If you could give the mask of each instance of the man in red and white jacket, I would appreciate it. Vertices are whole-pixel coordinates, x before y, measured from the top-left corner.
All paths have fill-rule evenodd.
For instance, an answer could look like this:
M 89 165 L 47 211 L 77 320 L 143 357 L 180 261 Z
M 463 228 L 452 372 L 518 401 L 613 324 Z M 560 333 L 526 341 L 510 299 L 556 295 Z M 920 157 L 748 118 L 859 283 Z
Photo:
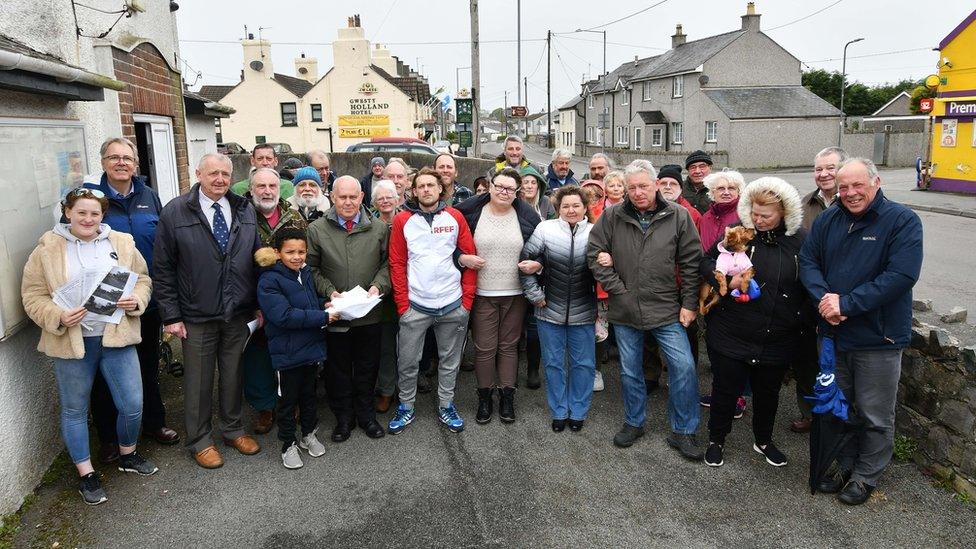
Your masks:
M 436 171 L 424 167 L 414 177 L 411 188 L 414 199 L 394 218 L 391 229 L 389 251 L 390 271 L 396 306 L 400 315 L 398 342 L 398 382 L 400 389 L 400 405 L 388 428 L 389 434 L 399 434 L 413 421 L 419 366 L 426 329 L 433 326 L 436 338 L 439 358 L 438 391 L 440 421 L 453 432 L 463 431 L 464 423 L 453 403 L 456 379 L 465 340 L 468 318 L 475 294 L 477 269 L 483 261 L 476 254 L 473 237 L 462 214 L 445 203 L 448 191 Z

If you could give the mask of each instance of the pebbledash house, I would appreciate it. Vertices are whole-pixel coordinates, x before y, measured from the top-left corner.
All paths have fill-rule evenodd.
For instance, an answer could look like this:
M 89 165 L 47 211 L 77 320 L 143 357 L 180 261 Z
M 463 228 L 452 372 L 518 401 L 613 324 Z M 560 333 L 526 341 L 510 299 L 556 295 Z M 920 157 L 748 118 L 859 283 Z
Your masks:
M 809 165 L 817 151 L 836 142 L 841 111 L 801 85 L 801 61 L 761 31 L 754 3 L 749 3 L 738 30 L 689 41 L 680 23 L 671 37 L 671 49 L 662 54 L 626 62 L 604 76 L 583 84 L 580 96 L 560 108 L 560 119 L 575 120 L 572 129 L 561 123 L 559 141 L 583 155 L 609 149 L 655 157 L 655 152 L 672 159 L 695 150 L 727 153 L 728 165 L 743 168 Z

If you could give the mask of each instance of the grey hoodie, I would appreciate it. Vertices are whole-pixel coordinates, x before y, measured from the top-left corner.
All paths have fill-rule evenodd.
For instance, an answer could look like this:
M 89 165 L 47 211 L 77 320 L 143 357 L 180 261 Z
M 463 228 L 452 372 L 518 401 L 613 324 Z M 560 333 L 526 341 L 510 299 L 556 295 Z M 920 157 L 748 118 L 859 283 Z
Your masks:
M 87 270 L 106 270 L 118 265 L 117 256 L 108 238 L 111 228 L 105 223 L 100 224 L 99 231 L 95 238 L 90 241 L 84 241 L 71 234 L 68 224 L 58 223 L 53 229 L 54 233 L 67 241 L 66 258 L 66 279 L 70 280 Z M 104 329 L 104 323 L 85 318 L 82 328 L 83 337 L 89 337 L 102 336 Z

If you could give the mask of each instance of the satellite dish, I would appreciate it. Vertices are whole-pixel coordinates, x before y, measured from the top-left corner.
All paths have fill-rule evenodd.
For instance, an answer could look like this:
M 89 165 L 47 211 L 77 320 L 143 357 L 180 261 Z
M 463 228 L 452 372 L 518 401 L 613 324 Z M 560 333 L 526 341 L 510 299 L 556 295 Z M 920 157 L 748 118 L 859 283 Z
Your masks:
M 258 60 L 254 60 L 249 63 L 249 67 L 255 71 L 259 71 L 263 70 L 264 63 Z
M 308 69 L 306 67 L 302 67 L 298 69 L 298 72 L 303 75 L 308 73 Z
M 699 76 L 698 80 L 700 84 L 701 85 L 705 85 L 709 82 L 709 78 L 707 75 L 703 74 Z

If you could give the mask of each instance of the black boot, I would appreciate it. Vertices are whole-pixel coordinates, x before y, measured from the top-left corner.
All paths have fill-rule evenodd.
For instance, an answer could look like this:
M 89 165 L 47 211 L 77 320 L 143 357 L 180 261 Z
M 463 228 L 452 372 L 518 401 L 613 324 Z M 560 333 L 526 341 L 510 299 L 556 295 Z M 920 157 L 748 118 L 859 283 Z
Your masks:
M 499 404 L 499 414 L 500 420 L 504 423 L 511 423 L 515 421 L 514 398 L 515 388 L 511 387 L 506 387 L 501 389 Z
M 493 411 L 493 403 L 492 394 L 493 390 L 490 388 L 478 388 L 478 407 L 476 417 L 476 422 L 479 424 L 485 424 L 490 422 Z
M 541 386 L 539 371 L 541 359 L 541 345 L 539 339 L 528 338 L 526 345 L 527 371 L 527 388 L 534 390 L 539 389 Z

